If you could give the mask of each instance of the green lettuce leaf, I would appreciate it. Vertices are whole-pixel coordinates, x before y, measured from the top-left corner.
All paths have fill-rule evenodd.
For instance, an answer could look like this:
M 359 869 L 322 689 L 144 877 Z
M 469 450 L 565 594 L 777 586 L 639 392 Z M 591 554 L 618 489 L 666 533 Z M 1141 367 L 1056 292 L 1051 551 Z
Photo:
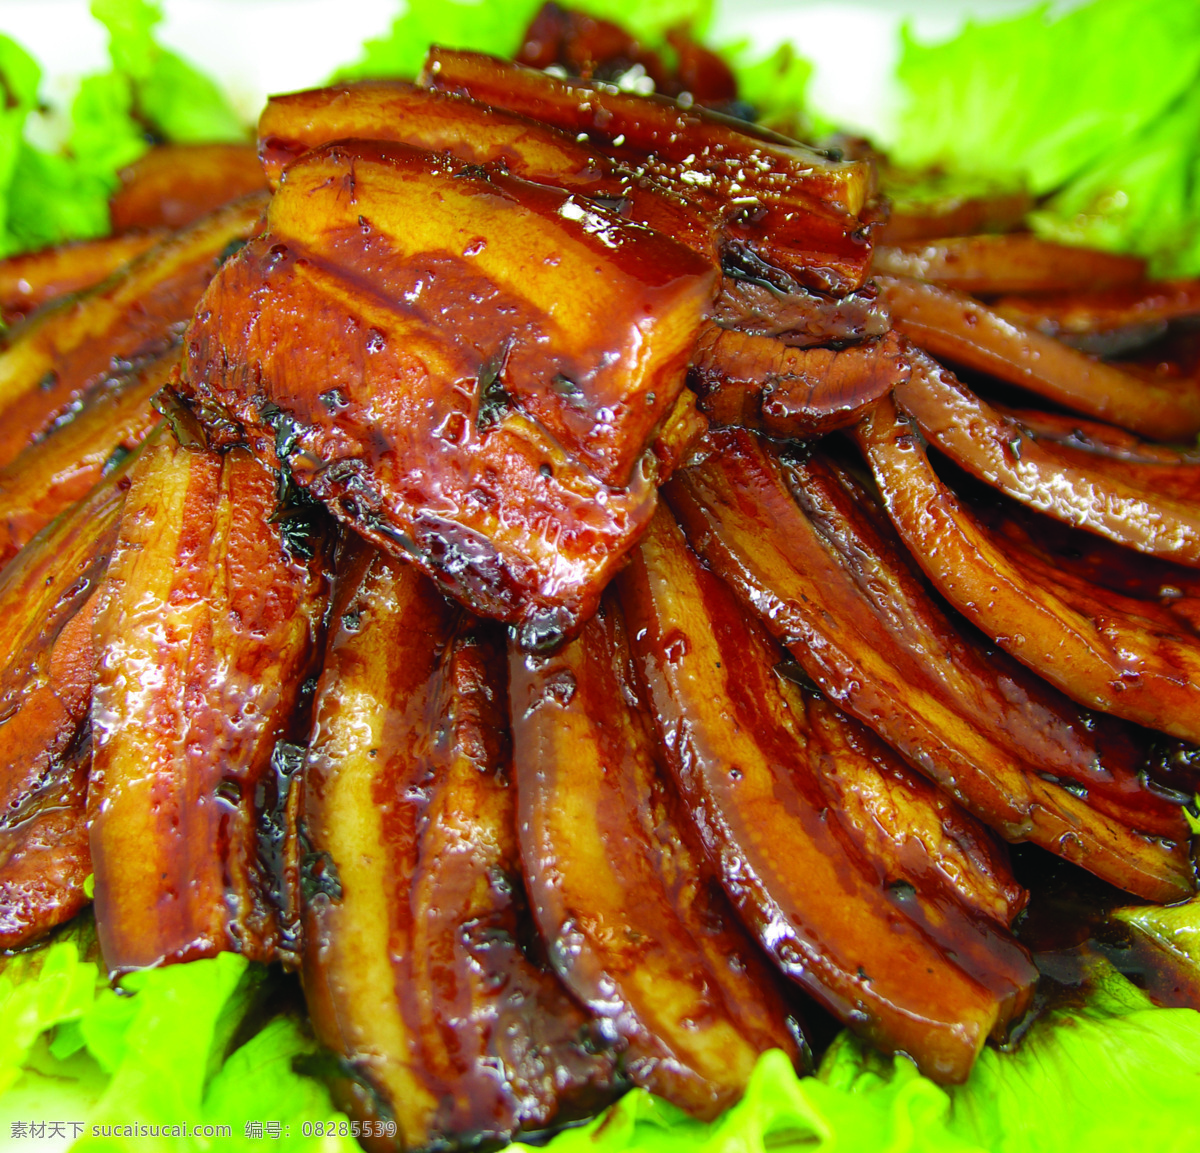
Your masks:
M 1178 983 L 1195 988 L 1200 982 L 1200 897 L 1195 897 L 1188 901 L 1174 906 L 1136 906 L 1114 910 L 1113 917 L 1130 928 L 1150 949 L 1157 962 Z
M 0 256 L 67 241 L 103 235 L 110 229 L 108 200 L 118 184 L 117 172 L 144 152 L 153 139 L 180 142 L 245 140 L 247 131 L 216 84 L 177 55 L 158 46 L 152 31 L 162 18 L 159 7 L 145 0 L 93 0 L 92 12 L 108 32 L 112 70 L 85 78 L 73 102 L 67 141 L 60 151 L 41 150 L 26 139 L 27 122 L 38 107 L 39 68 L 15 42 L 0 36 L 0 82 L 6 90 L 5 108 L 0 112 Z
M 236 1039 L 260 1001 L 267 971 L 234 954 L 127 975 L 118 992 L 110 988 L 97 956 L 89 920 L 85 917 L 51 945 L 4 960 L 0 979 L 0 1134 L 12 1136 L 13 1126 L 51 1118 L 77 1120 L 84 1128 L 71 1147 L 77 1153 L 143 1153 L 148 1148 L 200 1153 L 214 1146 L 210 1136 L 189 1131 L 198 1126 L 228 1126 L 220 1149 L 260 1149 L 268 1124 L 279 1126 L 270 1145 L 287 1153 L 357 1153 L 347 1118 L 334 1108 L 322 1083 L 294 1071 L 294 1062 L 315 1052 L 316 1045 L 292 1017 L 278 1014 L 241 1044 Z M 189 1133 L 158 1141 L 154 1127 L 188 1125 Z
M 644 1091 L 633 1091 L 604 1116 L 558 1135 L 548 1146 L 555 1153 L 754 1153 L 785 1149 L 848 1153 L 1052 1153 L 1125 1149 L 1137 1139 L 1168 1153 L 1200 1148 L 1200 1015 L 1190 1010 L 1153 1008 L 1145 994 L 1097 958 L 1085 995 L 1041 1016 L 1012 1053 L 986 1049 L 966 1086 L 944 1089 L 921 1076 L 907 1057 L 884 1057 L 844 1032 L 828 1050 L 816 1075 L 798 1079 L 780 1051 L 763 1055 L 741 1102 L 711 1124 L 700 1122 Z M 303 1152 L 353 1153 L 348 1120 L 333 1109 L 323 1085 L 294 1071 L 295 1060 L 314 1052 L 314 1044 L 289 1016 L 277 1016 L 242 1044 L 230 1045 L 257 1003 L 265 971 L 233 955 L 129 975 L 119 996 L 107 987 L 86 927 L 6 964 L 0 975 L 0 1118 L 0 1126 L 45 1117 L 71 1117 L 86 1128 L 72 1150 L 124 1153 L 148 1147 L 126 1127 L 174 1124 L 230 1126 L 221 1149 L 261 1148 L 254 1124 L 276 1123 L 273 1147 Z M 208 1149 L 210 1138 L 173 1137 L 171 1149 Z M 1197 933 L 1195 908 L 1172 922 Z
M 152 32 L 163 17 L 160 6 L 147 0 L 92 0 L 92 13 L 109 32 L 111 58 L 115 75 L 122 78 L 128 87 L 127 112 L 153 134 L 173 142 L 237 141 L 247 138 L 247 128 L 238 117 L 217 84 L 178 55 L 159 46 Z
M 409 0 L 386 36 L 366 41 L 360 60 L 337 70 L 336 78 L 342 80 L 396 77 L 413 78 L 420 72 L 426 52 L 431 44 L 501 55 L 512 55 L 518 47 L 521 33 L 539 7 L 541 0 L 506 0 L 502 3 L 486 0 L 476 3 L 453 0 Z
M 97 965 L 87 959 L 91 936 L 87 920 L 81 918 L 68 933 L 50 945 L 0 960 L 0 1095 L 5 1094 L 17 1081 L 34 1047 L 46 1032 L 66 1022 L 77 1022 L 92 1005 L 105 983 Z
M 1034 230 L 1047 238 L 1065 243 L 1132 252 L 1149 257 L 1153 276 L 1196 275 L 1200 269 L 1200 145 L 1200 78 L 1167 112 L 1132 139 L 1121 141 L 1085 172 L 1080 173 L 1030 218 Z
M 1155 1009 L 1148 997 L 1098 957 L 1090 963 L 1085 992 L 1039 1017 L 1011 1053 L 985 1048 L 967 1084 L 941 1092 L 941 1103 L 904 1057 L 884 1058 L 843 1033 L 822 1062 L 819 1078 L 877 1107 L 900 1087 L 926 1086 L 928 1110 L 924 1124 L 877 1148 L 914 1150 L 975 1149 L 996 1153 L 1060 1153 L 1064 1150 L 1123 1150 L 1141 1143 L 1148 1148 L 1182 1152 L 1200 1146 L 1200 1124 L 1194 1106 L 1200 1086 L 1200 1014 L 1188 1009 Z
M 813 72 L 813 65 L 789 43 L 782 44 L 774 51 L 765 56 L 758 54 L 747 41 L 720 45 L 720 52 L 733 69 L 737 80 L 739 96 L 754 112 L 760 122 L 783 133 L 805 139 L 814 131 L 832 132 L 836 126 L 824 123 L 814 126 L 808 99 L 808 91 Z
M 34 59 L 9 37 L 0 35 L 0 77 L 4 90 L 4 100 L 0 110 L 0 256 L 7 250 L 3 240 L 9 229 L 10 214 L 8 202 L 24 144 L 23 137 L 26 121 L 31 110 L 36 105 L 40 78 L 40 69 Z
M 994 176 L 1023 172 L 1035 194 L 1053 190 L 1106 156 L 1115 145 L 1153 124 L 1195 81 L 1200 72 L 1200 7 L 1191 0 L 1163 0 L 1151 6 L 1137 0 L 1097 0 L 1055 18 L 1048 4 L 1004 21 L 968 24 L 956 37 L 942 44 L 922 45 L 906 27 L 898 76 L 907 97 L 893 150 L 896 161 L 915 166 L 939 164 L 952 169 Z
M 886 1061 L 843 1034 L 831 1049 L 818 1075 L 798 1079 L 784 1053 L 772 1050 L 759 1058 L 743 1099 L 710 1125 L 699 1122 L 642 1090 L 631 1091 L 600 1120 L 558 1136 L 546 1147 L 554 1153 L 760 1153 L 770 1150 L 812 1150 L 845 1153 L 986 1153 L 981 1146 L 951 1130 L 951 1101 L 947 1093 L 919 1075 L 909 1060 Z
M 921 44 L 906 28 L 898 76 L 905 98 L 896 138 L 888 144 L 895 162 L 916 168 L 933 167 L 1010 186 L 1024 184 L 1045 202 L 1031 220 L 1035 231 L 1047 238 L 1145 255 L 1158 275 L 1200 274 L 1200 26 L 1200 6 L 1192 0 L 1166 0 L 1149 6 L 1138 0 L 1096 0 L 1061 15 L 1047 5 L 998 22 L 968 24 L 959 35 L 941 44 Z
M 430 44 L 511 57 L 519 47 L 521 35 L 542 4 L 540 0 L 410 0 L 385 37 L 366 41 L 360 60 L 337 71 L 337 78 L 345 80 L 386 77 L 412 77 L 418 74 Z M 577 0 L 569 6 L 620 23 L 651 47 L 662 48 L 666 31 L 675 26 L 687 26 L 697 35 L 701 35 L 711 19 L 712 0 Z
M 1200 1148 L 1200 1014 L 1188 1009 L 1156 1009 L 1144 994 L 1099 958 L 1093 964 L 1086 997 L 1041 1016 L 1012 1053 L 986 1049 L 966 1085 L 945 1090 L 920 1075 L 907 1057 L 884 1057 L 844 1031 L 829 1048 L 815 1077 L 797 1078 L 782 1052 L 767 1053 L 760 1059 L 743 1100 L 711 1125 L 701 1124 L 642 1091 L 629 1094 L 605 1118 L 555 1138 L 548 1147 L 555 1153 L 753 1153 L 784 1149 L 838 1153 L 1063 1153 L 1064 1149 L 1105 1153 L 1139 1146 L 1179 1153 Z
M 967 1085 L 954 1093 L 954 1125 L 976 1136 L 984 1148 L 1001 1153 L 1057 1153 L 1066 1149 L 1114 1150 L 1138 1147 L 1182 1153 L 1200 1147 L 1200 1119 L 1194 1106 L 1200 1097 L 1200 1014 L 1190 1009 L 1155 1009 L 1147 996 L 1101 962 L 1095 963 L 1091 995 L 1083 1005 L 1051 1011 L 1036 1022 L 1014 1053 L 984 1051 Z

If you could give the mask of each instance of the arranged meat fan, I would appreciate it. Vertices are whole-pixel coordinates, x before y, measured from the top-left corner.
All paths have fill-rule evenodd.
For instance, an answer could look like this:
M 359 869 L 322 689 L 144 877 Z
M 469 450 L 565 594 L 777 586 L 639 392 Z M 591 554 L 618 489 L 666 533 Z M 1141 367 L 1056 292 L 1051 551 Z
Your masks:
M 871 156 L 842 160 L 744 121 L 727 68 L 682 36 L 674 72 L 615 27 L 547 7 L 527 34 L 522 64 L 435 48 L 421 81 L 341 86 L 272 99 L 260 122 L 260 169 L 248 148 L 160 149 L 126 174 L 109 239 L 12 259 L 0 271 L 0 304 L 17 324 L 0 354 L 0 742 L 0 947 L 24 946 L 82 910 L 89 873 L 103 957 L 112 973 L 232 951 L 299 969 L 317 1037 L 332 1052 L 338 1100 L 358 1117 L 395 1121 L 404 1148 L 502 1141 L 588 1116 L 638 1084 L 707 1119 L 738 1100 L 759 1053 L 776 1047 L 807 1069 L 806 999 L 939 1082 L 962 1082 L 980 1051 L 1030 1011 L 1038 972 L 1012 928 L 1029 895 L 1013 878 L 1004 842 L 1034 842 L 1140 899 L 1172 903 L 1195 892 L 1187 818 L 1200 707 L 1200 457 L 1177 447 L 1200 432 L 1197 342 L 1179 319 L 1200 314 L 1196 283 L 1148 284 L 1139 260 L 1054 247 L 1020 232 L 956 236 L 964 224 L 1018 225 L 1012 200 L 888 215 Z M 613 79 L 652 75 L 661 95 L 637 95 Z

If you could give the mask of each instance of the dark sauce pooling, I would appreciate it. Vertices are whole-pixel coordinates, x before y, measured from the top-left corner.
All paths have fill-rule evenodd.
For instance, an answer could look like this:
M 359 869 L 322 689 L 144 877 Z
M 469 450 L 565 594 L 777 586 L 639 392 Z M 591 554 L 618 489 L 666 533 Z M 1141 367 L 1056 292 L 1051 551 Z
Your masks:
M 1028 948 L 1040 973 L 1033 1009 L 1011 1034 L 1007 1047 L 1015 1045 L 1033 1020 L 1050 1010 L 1080 1008 L 1088 999 L 1091 968 L 1097 958 L 1103 959 L 1161 1007 L 1200 1008 L 1200 973 L 1173 957 L 1144 934 L 1111 917 L 1112 911 L 1139 903 L 1129 895 L 1034 845 L 1017 845 L 1010 849 L 1015 875 L 1030 891 L 1030 903 L 1013 925 L 1018 940 Z

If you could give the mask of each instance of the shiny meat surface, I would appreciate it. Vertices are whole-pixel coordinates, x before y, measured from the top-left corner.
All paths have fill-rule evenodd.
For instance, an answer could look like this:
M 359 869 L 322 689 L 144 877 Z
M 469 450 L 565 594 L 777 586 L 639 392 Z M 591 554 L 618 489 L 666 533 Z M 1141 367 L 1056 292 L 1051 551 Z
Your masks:
M 654 178 L 700 206 L 719 222 L 726 258 L 740 267 L 756 270 L 780 288 L 803 287 L 840 294 L 860 288 L 869 273 L 869 231 L 858 218 L 873 191 L 871 166 L 858 162 L 844 163 L 773 133 L 695 107 L 685 108 L 663 97 L 644 97 L 578 81 L 568 81 L 487 56 L 434 47 L 427 58 L 424 79 L 432 88 L 464 94 L 490 105 L 539 120 L 584 139 L 624 165 Z
M 863 411 L 909 377 L 909 366 L 900 340 L 893 334 L 840 349 L 821 348 L 799 349 L 768 337 L 715 328 L 703 330 L 694 354 L 689 379 L 700 398 L 699 405 L 716 426 L 733 425 L 755 428 L 780 439 L 814 437 L 853 424 Z
M 68 919 L 87 904 L 83 881 L 92 870 L 86 818 L 86 800 L 91 759 L 90 712 L 96 658 L 93 631 L 98 586 L 113 550 L 133 459 L 99 483 L 85 498 L 37 536 L 0 575 L 0 853 L 0 949 L 21 946 Z
M 22 450 L 9 464 L 0 469 L 0 566 L 8 562 L 53 518 L 81 499 L 152 431 L 160 419 L 151 402 L 155 394 L 167 384 L 180 359 L 180 346 L 176 343 L 164 355 L 105 381 L 103 387 L 92 390 L 81 401 L 75 418 L 57 425 Z
M 629 1079 L 699 1116 L 711 1118 L 741 1096 L 759 1053 L 777 1047 L 801 1063 L 785 1004 L 751 941 L 741 932 L 724 897 L 686 835 L 686 814 L 660 770 L 653 728 L 637 696 L 624 624 L 618 606 L 608 599 L 576 638 L 549 657 L 510 651 L 511 703 L 522 865 L 535 917 L 553 965 L 567 986 L 618 1041 Z
M 1051 243 L 1025 233 L 936 238 L 875 247 L 873 255 L 873 270 L 887 275 L 913 278 L 969 293 L 992 295 L 1001 293 L 1040 292 L 1108 288 L 1142 282 L 1147 267 L 1142 259 Z
M 833 1021 L 945 1084 L 965 1080 L 984 1043 L 1012 1041 L 1046 1002 L 1035 925 L 1072 868 L 1010 842 L 1030 841 L 1145 900 L 1182 901 L 1197 885 L 1184 808 L 1200 782 L 1200 456 L 1147 438 L 1190 440 L 1200 416 L 1195 284 L 1150 285 L 1140 260 L 1045 244 L 1020 228 L 1029 198 L 981 184 L 964 200 L 936 173 L 901 173 L 865 141 L 839 137 L 822 153 L 748 123 L 730 71 L 677 28 L 660 55 L 617 26 L 547 5 L 521 40 L 521 64 L 437 48 L 421 81 L 344 84 L 272 99 L 249 147 L 156 148 L 128 172 L 112 207 L 117 226 L 159 229 L 0 263 L 0 307 L 26 312 L 0 354 L 0 946 L 32 944 L 84 905 L 84 879 L 94 869 L 99 935 L 112 972 L 231 950 L 299 969 L 323 1068 L 340 1105 L 371 1127 L 369 1152 L 489 1150 L 515 1137 L 535 1143 L 640 1085 L 703 1119 L 738 1101 L 767 1048 L 806 1070 Z M 271 189 L 167 233 L 233 192 Z M 930 353 L 968 369 L 958 381 Z
M 594 199 L 616 214 L 672 237 L 710 261 L 718 260 L 717 226 L 698 206 L 663 185 L 619 165 L 598 150 L 553 127 L 464 97 L 398 81 L 373 81 L 303 92 L 272 98 L 259 120 L 261 162 L 274 188 L 283 180 L 286 167 L 305 153 L 333 141 L 353 139 L 396 142 L 438 153 L 449 153 L 464 163 L 501 165 L 509 174 Z
M 901 420 L 889 398 L 862 421 L 857 434 L 872 467 L 886 507 L 906 546 L 934 584 L 959 611 L 1009 652 L 1079 703 L 1194 742 L 1200 740 L 1200 638 L 1160 604 L 1119 596 L 1004 547 L 936 475 L 911 421 Z
M 1138 750 L 1119 734 L 1111 739 L 1049 686 L 966 641 L 918 582 L 897 542 L 886 536 L 866 494 L 822 456 L 786 462 L 744 430 L 722 430 L 709 435 L 714 451 L 702 463 L 684 470 L 667 487 L 668 499 L 695 548 L 790 651 L 814 683 L 835 703 L 857 717 L 974 814 L 1010 841 L 1033 840 L 1136 894 L 1159 900 L 1179 899 L 1195 890 L 1182 814 L 1140 781 Z
M 929 807 L 930 790 L 906 786 L 904 770 L 892 773 L 853 723 L 783 690 L 776 678 L 777 650 L 745 615 L 734 594 L 701 565 L 663 510 L 619 583 L 629 617 L 636 663 L 674 782 L 735 907 L 782 970 L 842 1019 L 886 1050 L 904 1050 L 926 1073 L 946 1082 L 964 1080 L 985 1038 L 1022 1012 L 1037 976 L 1027 956 L 979 907 L 1005 921 L 1020 901 L 1019 891 L 984 830 Z M 870 825 L 888 821 L 880 793 L 910 812 L 909 842 L 871 835 Z M 829 801 L 853 779 L 865 807 L 876 812 L 860 824 L 850 810 L 841 821 Z M 958 874 L 972 898 L 965 902 L 945 874 Z M 832 773 L 822 763 L 827 759 L 841 766 Z
M 7 325 L 14 324 L 42 305 L 59 297 L 90 288 L 104 280 L 129 261 L 163 240 L 162 231 L 155 231 L 81 241 L 45 250 L 15 255 L 0 261 L 0 319 Z
M 538 960 L 520 877 L 502 643 L 446 600 L 416 568 L 357 541 L 342 559 L 303 783 L 300 879 L 305 935 L 302 974 L 317 1036 L 341 1058 L 349 1075 L 340 1096 L 356 1116 L 395 1116 L 405 1147 L 424 1147 L 449 1131 L 470 1140 L 501 1140 L 593 1111 L 625 1087 L 611 1043 Z
M 1080 414 L 1119 425 L 1147 437 L 1167 441 L 1190 440 L 1200 433 L 1200 382 L 1188 379 L 1144 378 L 1113 364 L 1094 359 L 1039 332 L 1020 327 L 973 298 L 946 288 L 899 277 L 877 278 L 897 330 L 929 353 L 959 365 L 990 374 Z
M 254 232 L 267 201 L 260 195 L 241 200 L 183 231 L 172 234 L 88 292 L 60 300 L 19 327 L 0 353 L 0 465 L 6 465 L 56 422 L 71 418 L 83 397 L 120 377 L 131 368 L 160 356 L 176 343 L 202 294 L 224 259 Z
M 98 596 L 95 636 L 99 657 L 92 707 L 93 749 L 89 810 L 98 931 L 107 965 L 113 972 L 236 951 L 260 961 L 274 960 L 292 947 L 280 918 L 277 882 L 270 867 L 270 825 L 287 798 L 276 796 L 272 761 L 278 741 L 292 738 L 302 683 L 313 668 L 326 600 L 326 545 L 319 541 L 305 555 L 287 552 L 277 509 L 275 478 L 243 448 L 221 454 L 195 446 L 181 447 L 165 428 L 138 458 L 122 513 L 118 538 Z
M 110 200 L 110 214 L 114 233 L 163 228 L 174 230 L 184 228 L 233 200 L 264 191 L 266 181 L 254 149 L 244 144 L 162 144 L 151 149 L 119 173 L 120 187 Z
M 921 351 L 913 351 L 909 379 L 894 391 L 898 407 L 915 420 L 923 436 L 971 475 L 1042 513 L 1144 553 L 1200 568 L 1200 504 L 1172 492 L 1172 466 L 1152 470 L 1153 476 L 1142 476 L 1136 468 L 1110 466 L 1103 452 L 1075 451 L 1054 441 L 1063 438 L 1028 436 L 1017 418 L 999 411 L 961 384 L 954 375 Z M 1192 468 L 1181 468 L 1185 484 L 1191 479 Z
M 482 613 L 519 624 L 531 645 L 551 643 L 591 614 L 603 585 L 652 512 L 655 485 L 664 470 L 652 447 L 681 395 L 688 355 L 712 291 L 716 270 L 683 246 L 561 191 L 395 144 L 327 145 L 293 166 L 271 205 L 267 231 L 223 267 L 189 331 L 183 392 L 218 437 L 242 437 L 222 424 L 228 414 L 241 421 L 263 460 L 286 465 L 297 482 L 381 546 L 413 558 L 446 589 Z

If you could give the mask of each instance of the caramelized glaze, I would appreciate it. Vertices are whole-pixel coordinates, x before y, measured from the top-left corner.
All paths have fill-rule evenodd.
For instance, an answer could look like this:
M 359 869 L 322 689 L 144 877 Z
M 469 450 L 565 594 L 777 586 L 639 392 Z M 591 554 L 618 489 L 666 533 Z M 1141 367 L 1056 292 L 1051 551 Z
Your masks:
M 93 287 L 111 275 L 128 262 L 159 243 L 164 237 L 161 231 L 155 231 L 81 241 L 7 257 L 0 262 L 0 321 L 11 326 L 49 301 Z
M 1053 243 L 1025 233 L 919 239 L 874 248 L 873 270 L 890 276 L 907 277 L 978 295 L 1108 288 L 1138 283 L 1145 277 L 1146 265 L 1143 259 Z
M 389 141 L 453 156 L 467 164 L 497 164 L 510 174 L 596 200 L 621 217 L 668 235 L 714 263 L 718 260 L 716 225 L 691 202 L 649 178 L 620 167 L 601 152 L 548 125 L 483 104 L 457 94 L 441 92 L 400 81 L 372 81 L 272 97 L 259 120 L 259 146 L 264 168 L 274 188 L 282 181 L 285 168 L 303 154 L 330 142 L 349 139 Z
M 559 191 L 398 145 L 326 146 L 293 167 L 272 204 L 267 235 L 252 242 L 216 278 L 189 333 L 184 391 L 202 410 L 215 404 L 243 422 L 258 452 L 270 462 L 284 458 L 295 480 L 382 547 L 415 558 L 444 588 L 484 614 L 520 624 L 530 645 L 552 643 L 592 612 L 602 587 L 650 514 L 663 463 L 653 448 L 683 389 L 686 359 L 711 292 L 715 271 L 684 247 Z M 222 431 L 220 410 L 208 419 L 217 436 L 240 440 L 241 430 Z
M 814 437 L 855 423 L 862 411 L 908 378 L 909 366 L 899 338 L 891 334 L 838 350 L 827 348 L 796 349 L 770 338 L 721 329 L 703 330 L 692 359 L 689 381 L 700 396 L 700 407 L 716 424 L 756 428 L 780 439 Z
M 1077 291 L 1026 297 L 1016 295 L 1006 296 L 994 303 L 997 313 L 1010 321 L 1052 336 L 1076 336 L 1118 330 L 1132 326 L 1154 326 L 1167 321 L 1200 314 L 1200 279 L 1144 281 L 1112 287 L 1084 284 Z
M 896 544 L 882 537 L 865 493 L 846 490 L 849 479 L 818 457 L 783 468 L 770 452 L 741 429 L 710 433 L 713 452 L 704 463 L 684 470 L 667 486 L 668 499 L 694 546 L 791 651 L 807 674 L 829 698 L 868 725 L 938 785 L 1010 841 L 1032 840 L 1149 899 L 1177 899 L 1195 888 L 1181 812 L 1141 784 L 1137 765 L 1118 742 L 1109 758 L 1093 736 L 1091 720 L 1024 671 L 966 643 L 916 580 Z
M 179 338 L 203 291 L 232 246 L 237 246 L 254 231 L 266 202 L 263 195 L 243 200 L 162 241 L 93 290 L 40 311 L 14 333 L 7 347 L 0 351 L 0 466 L 6 465 L 57 421 L 71 417 L 85 394 L 119 381 L 123 373 L 165 353 Z
M 782 289 L 798 285 L 839 294 L 860 288 L 867 276 L 870 257 L 869 234 L 857 218 L 873 190 L 869 165 L 843 162 L 745 122 L 732 120 L 695 106 L 686 108 L 664 97 L 634 95 L 605 86 L 565 80 L 486 56 L 434 47 L 427 58 L 423 80 L 432 87 L 465 94 L 490 105 L 545 122 L 586 140 L 635 171 L 642 171 L 700 205 L 720 222 L 726 254 L 731 261 L 758 267 Z
M 503 651 L 490 632 L 465 619 L 418 570 L 360 542 L 343 558 L 304 779 L 302 885 L 305 931 L 303 977 L 317 1035 L 343 1060 L 360 1087 L 345 1098 L 357 1115 L 395 1117 L 405 1147 L 422 1147 L 449 1131 L 475 1141 L 501 1141 L 596 1109 L 623 1087 L 609 1043 L 548 971 L 533 960 L 518 864 L 514 798 L 510 772 Z
M 1004 649 L 1081 704 L 1192 741 L 1200 740 L 1200 638 L 1160 605 L 1118 596 L 1024 554 L 1015 555 L 989 534 L 935 474 L 911 422 L 900 419 L 887 398 L 858 425 L 857 436 L 871 465 L 886 507 L 907 548 L 937 588 L 962 613 Z
M 1139 484 L 1137 470 L 1106 468 L 1103 454 L 1072 452 L 1069 447 L 1027 436 L 1018 420 L 1004 415 L 967 389 L 949 372 L 919 350 L 913 350 L 910 378 L 894 392 L 898 408 L 914 418 L 923 436 L 967 472 L 1009 496 L 1070 526 L 1082 528 L 1133 549 L 1191 566 L 1200 566 L 1200 504 L 1171 495 L 1168 468 L 1155 470 L 1155 477 L 1168 483 Z
M 99 283 L 140 237 L 0 265 L 0 296 L 16 276 L 17 306 L 77 288 L 29 319 L 0 356 L 0 944 L 25 944 L 80 908 L 84 876 L 95 867 L 98 924 L 112 970 L 233 950 L 297 964 L 338 1100 L 359 1121 L 391 1122 L 398 1141 L 372 1135 L 371 1149 L 489 1147 L 594 1113 L 633 1083 L 706 1118 L 738 1100 L 757 1055 L 782 1047 L 800 1069 L 810 1058 L 792 1012 L 803 988 L 851 1028 L 942 1081 L 962 1081 L 987 1036 L 1000 1040 L 1030 1002 L 1035 971 L 1009 930 L 1027 895 L 984 819 L 1010 840 L 1030 839 L 1128 889 L 1158 901 L 1195 889 L 1181 805 L 1200 783 L 1195 737 L 1199 579 L 1196 455 L 1141 439 L 1189 437 L 1200 424 L 1194 336 L 1172 329 L 1141 361 L 1107 365 L 1067 348 L 1053 334 L 1096 352 L 1131 351 L 1196 309 L 1191 283 L 1147 287 L 1139 260 L 1061 249 L 1025 235 L 955 238 L 972 220 L 1004 230 L 1029 206 L 1024 194 L 991 193 L 892 213 L 874 194 L 877 165 L 897 196 L 938 176 L 893 170 L 864 141 L 839 140 L 836 156 L 698 107 L 706 101 L 745 115 L 731 72 L 678 28 L 671 54 L 593 18 L 545 6 L 522 41 L 521 57 L 567 79 L 468 53 L 434 50 L 422 84 L 358 83 L 273 99 L 259 124 L 265 200 L 231 206 L 147 251 Z M 248 147 L 156 149 L 125 174 L 113 218 L 120 228 L 187 221 L 237 191 L 263 187 Z M 1091 418 L 988 406 L 896 333 Z M 1001 305 L 1009 318 L 952 288 L 984 294 L 1127 281 L 1124 287 Z M 815 439 L 856 422 L 883 497 L 837 439 Z M 1007 648 L 1085 703 L 1161 729 L 1090 713 L 999 650 Z M 996 494 L 1002 491 L 1110 539 L 1079 537 Z M 916 565 L 992 637 L 946 612 Z M 175 368 L 181 326 L 215 272 Z M 152 423 L 150 393 L 172 428 L 139 445 Z M 691 548 L 655 490 L 677 468 L 668 491 Z M 510 623 L 507 661 L 501 628 L 448 601 Z M 772 446 L 746 428 L 807 443 Z M 319 501 L 356 531 L 344 538 Z
M 1200 384 L 1192 380 L 1144 379 L 1109 363 L 1094 359 L 1041 333 L 1018 326 L 976 300 L 951 290 L 898 277 L 877 277 L 897 330 L 929 353 L 1013 383 L 1069 409 L 1118 425 L 1147 437 L 1167 441 L 1188 441 L 1200 433 Z
M 0 469 L 0 566 L 9 561 L 36 533 L 70 505 L 78 501 L 148 435 L 160 419 L 150 400 L 167 383 L 181 360 L 178 343 L 160 357 L 117 376 L 83 398 L 77 414 L 23 449 L 9 464 Z
M 711 893 L 707 871 L 684 839 L 678 807 L 659 772 L 652 734 L 634 688 L 624 627 L 617 606 L 608 600 L 577 637 L 550 657 L 510 651 L 512 714 L 522 864 L 534 914 L 556 972 L 622 1048 L 624 1066 L 632 1081 L 701 1117 L 712 1118 L 740 1097 L 760 1052 L 782 1047 L 798 1065 L 800 1057 L 789 1031 L 785 1006 L 752 944 L 741 934 L 721 893 Z
M 0 777 L 0 949 L 21 946 L 71 917 L 87 903 L 82 884 L 91 870 L 85 807 L 91 757 L 90 712 L 96 655 L 92 632 L 98 588 L 116 540 L 119 520 L 133 462 L 133 457 L 35 537 L 0 574 L 0 746 L 4 751 Z
M 734 904 L 781 969 L 839 1017 L 887 1051 L 904 1050 L 927 1073 L 943 1081 L 964 1080 L 986 1036 L 1022 1012 L 1036 976 L 1023 951 L 954 894 L 952 885 L 905 868 L 898 844 L 877 855 L 881 843 L 862 837 L 853 820 L 838 821 L 822 785 L 825 758 L 850 759 L 852 745 L 814 727 L 801 698 L 781 694 L 773 671 L 777 654 L 746 618 L 735 597 L 691 556 L 667 513 L 661 513 L 620 581 L 622 602 L 628 606 L 637 664 L 674 780 Z M 919 811 L 928 795 L 906 790 L 901 776 L 890 783 L 895 799 Z M 983 887 L 1016 887 L 1002 875 Z
M 288 948 L 261 840 L 274 805 L 272 763 L 277 743 L 296 736 L 292 731 L 302 683 L 312 670 L 326 598 L 326 546 L 318 539 L 305 547 L 293 537 L 288 551 L 277 507 L 275 478 L 243 448 L 222 455 L 198 446 L 182 447 L 166 431 L 146 447 L 133 470 L 115 547 L 100 590 L 94 630 L 101 661 L 93 695 L 93 760 L 89 804 L 98 932 L 106 963 L 113 972 L 235 951 L 266 962 Z

